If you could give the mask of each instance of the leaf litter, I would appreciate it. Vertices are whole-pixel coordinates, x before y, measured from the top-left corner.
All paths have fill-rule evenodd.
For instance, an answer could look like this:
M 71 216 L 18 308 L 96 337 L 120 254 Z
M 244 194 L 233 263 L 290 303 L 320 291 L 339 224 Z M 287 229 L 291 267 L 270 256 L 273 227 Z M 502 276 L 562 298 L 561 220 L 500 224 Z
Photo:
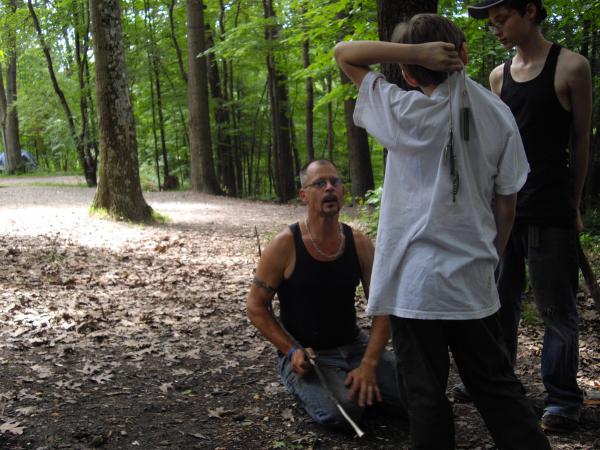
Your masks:
M 408 448 L 408 423 L 376 412 L 365 417 L 366 437 L 358 441 L 352 434 L 329 431 L 311 422 L 291 395 L 287 395 L 276 374 L 275 352 L 248 322 L 245 313 L 245 298 L 257 256 L 254 226 L 258 228 L 263 246 L 279 229 L 302 216 L 302 208 L 180 193 L 150 193 L 154 208 L 171 216 L 169 225 L 141 227 L 92 218 L 86 213 L 92 191 L 81 189 L 82 199 L 67 198 L 77 189 L 53 194 L 45 190 L 21 187 L 17 193 L 8 188 L 0 190 L 0 213 L 0 287 L 0 448 L 136 448 L 208 449 L 291 448 Z M 580 298 L 582 319 L 580 384 L 591 393 L 596 392 L 600 362 L 598 322 L 591 299 Z M 539 323 L 526 323 L 521 329 L 518 373 L 535 402 L 543 399 L 543 387 L 539 381 L 539 357 L 543 330 Z M 493 448 L 492 440 L 473 406 L 456 404 L 457 442 L 461 448 Z M 600 417 L 598 408 L 592 399 L 584 410 L 580 433 L 552 438 L 553 447 L 563 449 L 592 448 L 596 443 Z M 25 196 L 44 197 L 45 209 L 35 209 L 36 220 L 26 220 L 18 206 Z M 369 324 L 364 312 L 364 298 L 358 299 L 361 327 Z M 72 202 L 72 215 L 60 212 Z M 21 196 L 13 201 L 7 194 Z

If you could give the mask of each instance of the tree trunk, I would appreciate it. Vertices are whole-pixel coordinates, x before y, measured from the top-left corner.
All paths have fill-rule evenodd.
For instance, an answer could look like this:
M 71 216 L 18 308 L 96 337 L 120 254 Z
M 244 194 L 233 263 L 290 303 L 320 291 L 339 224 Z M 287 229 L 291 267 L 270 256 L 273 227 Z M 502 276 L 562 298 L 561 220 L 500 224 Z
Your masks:
M 281 202 L 287 201 L 295 196 L 292 148 L 289 129 L 290 123 L 288 112 L 288 95 L 285 83 L 286 79 L 284 74 L 277 69 L 275 57 L 271 52 L 267 57 L 267 64 L 272 117 L 272 142 L 273 170 L 276 194 Z M 266 25 L 265 34 L 266 39 L 272 46 L 278 38 L 278 25 Z M 273 9 L 272 0 L 263 0 L 265 18 L 275 18 L 275 13 Z
M 188 80 L 187 74 L 185 70 L 183 62 L 182 53 L 176 36 L 173 16 L 173 12 L 175 4 L 175 0 L 170 0 L 169 7 L 169 21 L 171 38 L 173 42 L 176 52 L 178 64 L 180 75 L 183 81 L 187 84 Z
M 191 182 L 193 190 L 213 194 L 220 194 L 220 189 L 215 175 L 211 143 L 206 56 L 198 56 L 206 50 L 205 43 L 204 9 L 203 0 L 187 0 L 188 80 L 189 128 L 190 157 L 191 169 Z
M 85 177 L 96 181 L 97 163 L 97 153 L 92 154 L 91 150 L 94 144 L 95 136 L 93 136 L 94 126 L 94 119 L 89 110 L 93 104 L 89 96 L 89 77 L 86 78 L 86 70 L 88 66 L 89 35 L 90 31 L 89 9 L 89 3 L 84 2 L 82 6 L 83 10 L 83 14 L 84 34 L 82 39 L 79 32 L 80 16 L 79 3 L 74 3 L 75 29 L 75 58 L 77 65 L 77 69 L 79 85 L 80 108 L 81 120 L 81 131 L 79 136 L 79 140 L 82 150 L 85 163 L 85 171 L 89 174 Z
M 348 99 L 344 101 L 344 110 L 348 142 L 348 150 L 349 172 L 352 186 L 351 190 L 353 197 L 362 197 L 370 190 L 374 189 L 374 179 L 367 133 L 364 128 L 357 127 L 354 123 L 353 117 L 356 101 L 353 99 Z M 351 82 L 344 73 L 340 71 L 341 79 L 342 83 L 347 84 Z
M 49 48 L 47 45 L 31 0 L 28 0 L 28 8 L 45 57 L 49 74 L 51 79 L 54 90 L 58 97 L 66 117 L 69 130 L 77 151 L 81 166 L 82 166 L 88 187 L 96 187 L 96 161 L 89 159 L 86 155 L 86 150 L 82 141 L 76 130 L 73 116 L 69 105 L 63 92 L 58 83 L 55 72 Z
M 23 171 L 23 166 L 21 158 L 21 149 L 19 137 L 19 124 L 17 110 L 17 52 L 16 31 L 12 24 L 7 34 L 8 48 L 8 60 L 6 82 L 6 110 L 4 136 L 6 150 L 5 155 L 5 172 L 12 174 Z M 9 4 L 10 12 L 14 15 L 17 9 L 16 0 L 10 0 Z
M 140 222 L 151 221 L 153 211 L 143 198 L 140 182 L 135 124 L 128 87 L 121 23 L 119 0 L 90 0 L 96 74 L 96 92 L 98 109 L 100 144 L 99 182 L 93 204 L 94 208 L 104 209 L 113 217 Z
M 228 100 L 224 97 L 225 91 L 222 87 L 221 78 L 219 72 L 219 67 L 212 52 L 208 54 L 208 76 L 211 94 L 213 101 L 216 106 L 214 112 L 217 135 L 217 151 L 218 171 L 221 181 L 225 188 L 228 195 L 235 196 L 239 194 L 236 180 L 231 136 L 229 131 L 231 128 L 229 112 L 225 105 Z M 209 29 L 207 37 L 209 48 L 214 45 L 212 34 Z
M 307 76 L 305 80 L 306 98 L 306 144 L 307 162 L 311 162 L 315 159 L 314 150 L 314 121 L 313 117 L 314 101 L 314 94 L 313 81 L 312 77 Z M 303 59 L 303 65 L 304 69 L 308 70 L 310 63 L 310 43 L 308 38 L 305 38 L 302 43 Z M 306 5 L 304 5 L 301 13 L 306 14 Z
M 333 162 L 334 160 L 333 152 L 335 144 L 334 120 L 333 107 L 333 102 L 329 101 L 327 104 L 327 158 Z M 327 93 L 330 94 L 332 90 L 332 77 L 328 74 L 325 80 L 327 88 Z
M 7 110 L 7 106 L 6 93 L 4 88 L 3 73 L 3 69 L 1 61 L 0 63 L 0 133 L 2 137 L 2 146 L 6 149 L 5 131 L 5 127 Z
M 402 1 L 392 0 L 377 0 L 377 12 L 379 31 L 379 39 L 382 41 L 390 41 L 393 30 L 398 23 L 406 21 L 416 14 L 421 13 L 437 13 L 438 0 L 406 0 Z M 402 77 L 399 65 L 395 64 L 381 64 L 381 69 L 387 80 L 388 81 L 399 85 L 404 88 L 407 87 Z

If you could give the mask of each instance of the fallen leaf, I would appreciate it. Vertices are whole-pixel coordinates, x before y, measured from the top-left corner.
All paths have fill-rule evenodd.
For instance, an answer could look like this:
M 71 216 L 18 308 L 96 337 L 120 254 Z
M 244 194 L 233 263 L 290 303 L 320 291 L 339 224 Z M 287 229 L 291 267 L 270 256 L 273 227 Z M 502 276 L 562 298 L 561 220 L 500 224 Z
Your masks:
M 22 435 L 24 427 L 20 426 L 20 422 L 5 422 L 4 424 L 0 425 L 0 433 L 8 432 L 17 435 Z

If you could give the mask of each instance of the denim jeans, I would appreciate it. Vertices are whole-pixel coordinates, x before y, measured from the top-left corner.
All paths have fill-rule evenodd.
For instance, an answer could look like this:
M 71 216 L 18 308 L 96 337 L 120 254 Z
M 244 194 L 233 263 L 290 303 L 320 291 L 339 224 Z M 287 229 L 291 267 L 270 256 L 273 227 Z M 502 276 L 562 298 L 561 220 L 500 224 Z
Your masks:
M 501 323 L 512 363 L 516 363 L 518 325 L 521 317 L 522 294 L 526 286 L 526 262 L 536 305 L 545 326 L 541 366 L 541 378 L 546 389 L 545 412 L 563 416 L 578 420 L 583 400 L 583 395 L 577 384 L 577 377 L 579 354 L 579 318 L 576 307 L 576 294 L 578 283 L 577 231 L 573 228 L 561 228 L 530 226 L 516 223 L 498 268 L 498 289 L 502 306 L 500 312 Z
M 449 347 L 456 363 L 460 375 L 477 408 L 481 414 L 498 448 L 507 449 L 549 450 L 550 446 L 539 426 L 531 405 L 524 395 L 524 389 L 514 373 L 502 341 L 502 335 L 496 314 L 486 318 L 477 320 L 422 320 L 390 317 L 393 344 L 402 378 L 406 387 L 410 429 L 411 449 L 416 450 L 450 450 L 455 448 L 455 438 L 452 408 L 446 394 L 449 371 Z
M 346 427 L 347 423 L 325 389 L 314 371 L 302 377 L 293 372 L 289 359 L 280 355 L 278 361 L 278 369 L 283 383 L 287 391 L 296 396 L 308 414 L 315 422 L 325 425 L 336 427 Z M 352 344 L 325 350 L 317 351 L 317 362 L 326 380 L 329 387 L 336 399 L 348 414 L 356 421 L 360 420 L 364 411 L 364 407 L 359 407 L 355 400 L 348 400 L 348 389 L 344 384 L 347 374 L 352 370 L 359 366 L 365 351 L 368 340 L 366 336 L 361 333 Z M 379 362 L 376 372 L 377 381 L 382 397 L 381 407 L 386 409 L 389 413 L 406 417 L 406 411 L 396 375 L 396 364 L 392 352 L 384 351 Z M 375 400 L 374 405 L 379 403 Z

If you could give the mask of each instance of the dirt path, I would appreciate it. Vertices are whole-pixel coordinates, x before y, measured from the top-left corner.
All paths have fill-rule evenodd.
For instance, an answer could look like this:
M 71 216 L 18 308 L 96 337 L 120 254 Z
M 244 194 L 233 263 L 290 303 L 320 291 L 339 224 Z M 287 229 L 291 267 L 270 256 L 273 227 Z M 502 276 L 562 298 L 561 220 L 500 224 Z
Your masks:
M 309 421 L 292 398 L 283 391 L 275 372 L 274 350 L 251 327 L 245 317 L 245 296 L 256 257 L 255 225 L 264 244 L 278 230 L 302 215 L 302 208 L 205 196 L 186 192 L 145 194 L 151 206 L 171 219 L 162 226 L 136 226 L 90 217 L 87 211 L 94 193 L 92 189 L 54 185 L 23 186 L 0 179 L 0 426 L 0 449 L 131 449 L 380 448 L 402 448 L 407 446 L 407 424 L 399 419 L 375 415 L 367 418 L 364 427 L 368 435 L 360 440 L 349 434 L 330 432 Z M 583 322 L 581 383 L 590 390 L 599 381 L 599 336 L 592 303 L 582 298 Z M 458 443 L 461 448 L 493 448 L 493 443 L 474 409 L 469 405 L 455 405 Z M 530 324 L 522 338 L 520 374 L 535 399 L 542 396 L 537 374 L 540 346 L 540 325 Z M 567 449 L 600 447 L 597 433 L 600 423 L 598 408 L 590 406 L 585 409 L 582 430 L 578 434 L 551 438 L 555 448 Z

